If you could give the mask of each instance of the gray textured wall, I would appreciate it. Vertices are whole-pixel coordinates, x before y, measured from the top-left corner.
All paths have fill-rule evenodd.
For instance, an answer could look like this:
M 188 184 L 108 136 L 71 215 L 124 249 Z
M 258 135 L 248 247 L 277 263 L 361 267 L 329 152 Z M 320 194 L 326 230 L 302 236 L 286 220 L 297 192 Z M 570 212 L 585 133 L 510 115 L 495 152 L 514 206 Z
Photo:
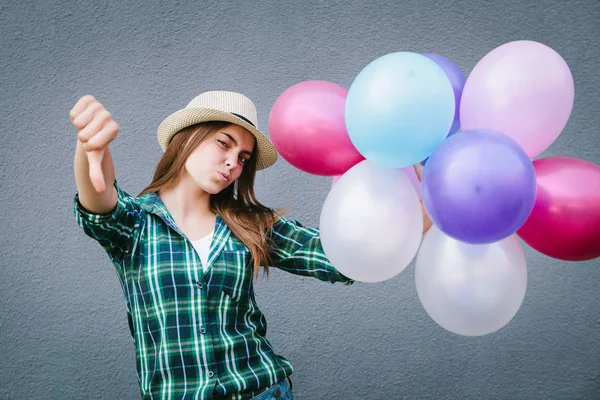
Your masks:
M 512 40 L 532 38 L 556 49 L 571 66 L 576 86 L 575 107 L 565 131 L 543 156 L 562 155 L 581 158 L 600 164 L 600 87 L 598 39 L 600 35 L 600 4 L 598 0 L 560 1 L 448 1 L 422 0 L 398 1 L 262 1 L 146 2 L 66 1 L 10 1 L 0 4 L 0 78 L 1 174 L 0 383 L 0 399 L 138 399 L 133 346 L 130 340 L 120 286 L 106 255 L 75 224 L 71 205 L 75 189 L 72 166 L 76 134 L 69 124 L 68 112 L 78 97 L 89 92 L 99 97 L 121 125 L 121 135 L 112 146 L 118 178 L 125 190 L 136 194 L 149 182 L 161 153 L 154 134 L 161 119 L 206 89 L 240 90 L 256 100 L 262 128 L 266 127 L 270 108 L 281 91 L 302 80 L 325 79 L 348 87 L 364 65 L 385 53 L 404 50 L 440 53 L 454 59 L 467 74 L 479 59 L 496 46 Z M 466 338 L 447 333 L 430 320 L 419 303 L 414 286 L 414 265 L 390 281 L 344 288 L 278 272 L 258 283 L 258 299 L 268 317 L 271 342 L 296 365 L 295 386 L 298 399 L 600 399 L 600 260 L 571 264 L 550 259 L 526 247 L 530 285 L 522 308 L 510 324 L 497 333 L 479 338 Z M 316 225 L 331 179 L 303 174 L 282 160 L 258 177 L 259 199 L 271 206 L 296 205 L 291 215 L 308 225 Z

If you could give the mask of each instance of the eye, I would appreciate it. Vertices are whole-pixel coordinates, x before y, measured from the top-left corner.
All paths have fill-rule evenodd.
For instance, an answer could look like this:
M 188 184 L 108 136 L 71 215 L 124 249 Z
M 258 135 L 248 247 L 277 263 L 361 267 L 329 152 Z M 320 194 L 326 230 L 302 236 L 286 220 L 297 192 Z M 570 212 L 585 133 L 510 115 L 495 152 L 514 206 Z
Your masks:
M 229 148 L 229 145 L 225 142 L 221 140 L 217 139 L 218 143 L 220 144 L 225 148 Z
M 248 159 L 244 157 L 240 157 L 240 162 L 245 165 L 248 161 Z

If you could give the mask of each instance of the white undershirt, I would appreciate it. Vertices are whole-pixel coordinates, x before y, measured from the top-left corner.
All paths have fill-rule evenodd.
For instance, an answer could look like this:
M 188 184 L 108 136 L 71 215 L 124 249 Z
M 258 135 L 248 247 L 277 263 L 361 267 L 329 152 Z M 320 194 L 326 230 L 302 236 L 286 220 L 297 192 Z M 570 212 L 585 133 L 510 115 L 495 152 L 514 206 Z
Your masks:
M 203 238 L 195 241 L 191 242 L 199 256 L 201 260 L 203 271 L 206 271 L 208 262 L 208 258 L 213 235 L 214 231 L 209 234 Z

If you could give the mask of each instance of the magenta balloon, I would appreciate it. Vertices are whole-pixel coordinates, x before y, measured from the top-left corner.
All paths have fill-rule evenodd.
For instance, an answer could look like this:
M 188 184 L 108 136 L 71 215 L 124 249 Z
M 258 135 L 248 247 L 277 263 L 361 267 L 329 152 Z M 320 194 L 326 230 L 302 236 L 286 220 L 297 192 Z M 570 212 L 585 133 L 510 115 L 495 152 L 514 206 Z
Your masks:
M 349 137 L 345 123 L 345 107 L 348 90 L 336 84 L 325 81 L 305 81 L 292 86 L 282 93 L 274 103 L 269 120 L 269 126 L 270 136 L 274 145 L 282 157 L 296 168 L 311 174 L 327 176 L 340 175 L 365 158 L 356 150 Z
M 550 157 L 536 160 L 533 163 L 535 169 L 538 189 L 536 199 L 532 213 L 517 233 L 530 246 L 541 253 L 553 258 L 570 261 L 580 261 L 594 259 L 600 256 L 600 166 L 590 162 L 570 157 Z
M 530 158 L 537 156 L 554 142 L 564 128 L 572 111 L 574 99 L 574 84 L 572 75 L 566 62 L 556 51 L 541 43 L 523 40 L 507 43 L 491 51 L 477 63 L 468 77 L 461 97 L 460 112 L 461 130 L 486 129 L 501 132 L 513 139 L 522 147 Z

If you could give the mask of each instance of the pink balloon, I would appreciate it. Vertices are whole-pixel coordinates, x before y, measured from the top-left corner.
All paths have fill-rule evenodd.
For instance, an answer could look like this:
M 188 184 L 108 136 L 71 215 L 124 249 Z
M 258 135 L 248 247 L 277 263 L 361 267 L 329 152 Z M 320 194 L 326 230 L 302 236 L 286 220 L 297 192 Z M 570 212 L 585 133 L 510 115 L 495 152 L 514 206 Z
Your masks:
M 339 179 L 341 176 L 342 175 L 338 175 L 333 177 L 331 187 L 333 187 Z
M 345 122 L 345 107 L 348 90 L 336 84 L 325 81 L 305 81 L 292 86 L 282 93 L 274 103 L 269 120 L 269 126 L 270 136 L 274 145 L 281 156 L 293 166 L 307 173 L 327 176 L 340 175 L 365 158 L 356 149 L 352 143 L 347 132 Z
M 562 132 L 571 114 L 574 100 L 574 84 L 572 75 L 566 62 L 558 53 L 549 47 L 537 42 L 524 40 L 507 43 L 491 51 L 476 64 L 466 82 L 461 99 L 460 112 L 461 130 L 486 129 L 500 132 L 514 139 L 523 148 L 530 158 L 537 156 L 550 146 Z
M 420 199 L 421 197 L 421 183 L 418 178 L 415 171 L 413 166 L 408 166 L 410 167 L 405 167 L 400 169 L 406 174 L 413 185 L 413 186 L 417 192 L 417 193 Z M 333 177 L 331 187 L 333 187 L 337 181 L 338 181 L 341 176 L 342 175 L 338 175 Z
M 538 187 L 536 201 L 531 214 L 517 233 L 526 243 L 536 250 L 550 257 L 563 260 L 574 261 L 588 260 L 600 257 L 600 166 L 580 159 L 565 157 L 550 157 L 533 161 Z

